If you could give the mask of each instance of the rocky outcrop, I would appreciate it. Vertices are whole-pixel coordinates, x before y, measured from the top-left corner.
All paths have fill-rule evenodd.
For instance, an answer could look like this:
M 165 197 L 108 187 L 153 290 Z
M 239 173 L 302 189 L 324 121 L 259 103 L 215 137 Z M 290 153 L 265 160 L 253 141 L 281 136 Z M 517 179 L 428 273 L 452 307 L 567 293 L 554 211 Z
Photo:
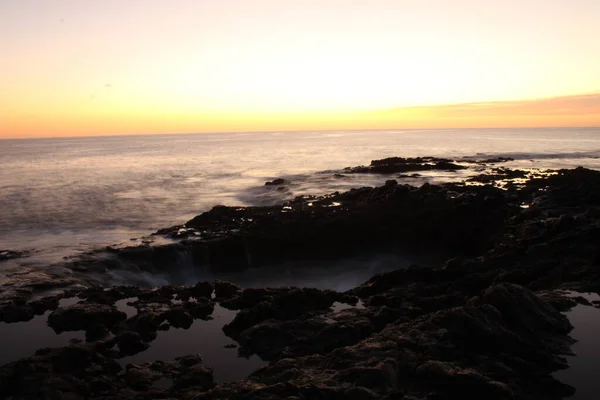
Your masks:
M 115 307 L 102 304 L 88 303 L 80 303 L 67 307 L 58 309 L 51 313 L 48 318 L 48 325 L 54 329 L 58 333 L 68 331 L 88 330 L 98 324 L 104 325 L 106 327 L 111 327 L 122 321 L 124 321 L 127 317 L 125 313 L 120 311 Z
M 28 251 L 24 251 L 4 250 L 0 249 L 0 262 L 12 259 L 23 257 L 28 255 L 29 253 Z
M 319 395 L 323 398 L 392 399 L 399 398 L 422 399 L 440 398 L 543 399 L 559 399 L 572 393 L 572 389 L 552 379 L 548 372 L 566 366 L 565 360 L 555 356 L 568 351 L 570 326 L 562 315 L 526 289 L 515 285 L 499 284 L 491 287 L 467 305 L 429 313 L 410 321 L 400 320 L 389 324 L 380 332 L 349 346 L 342 345 L 331 351 L 304 357 L 284 358 L 254 373 L 247 381 L 220 385 L 196 398 L 202 399 L 217 398 L 312 398 Z M 519 307 L 515 309 L 508 307 L 513 300 L 519 302 Z M 530 331 L 535 325 L 537 334 Z M 540 342 L 539 337 L 549 339 Z
M 103 355 L 98 348 L 87 346 L 71 346 L 55 349 L 44 349 L 37 352 L 35 356 L 9 364 L 0 368 L 0 394 L 2 398 L 36 399 L 146 399 L 181 398 L 195 391 L 205 392 L 214 386 L 212 369 L 202 365 L 201 358 L 194 356 L 179 358 L 172 362 L 158 361 L 139 365 L 129 364 L 123 369 L 116 361 Z
M 427 399 L 563 399 L 574 391 L 552 378 L 552 372 L 567 366 L 563 356 L 569 354 L 571 325 L 561 313 L 584 299 L 565 299 L 564 289 L 600 292 L 600 226 L 600 173 L 580 168 L 526 177 L 498 170 L 503 180 L 512 176 L 523 181 L 504 188 L 453 184 L 412 188 L 391 180 L 380 188 L 366 188 L 320 197 L 301 197 L 278 207 L 218 207 L 189 221 L 185 226 L 160 231 L 183 241 L 162 247 L 110 250 L 110 260 L 135 264 L 141 271 L 169 270 L 169 259 L 183 251 L 195 264 L 222 270 L 264 265 L 286 258 L 316 257 L 323 259 L 398 244 L 414 248 L 424 245 L 450 248 L 451 258 L 436 268 L 414 266 L 375 276 L 347 293 L 303 288 L 242 288 L 228 281 L 202 282 L 192 286 L 165 286 L 154 289 L 127 287 L 70 291 L 81 303 L 59 308 L 59 296 L 27 302 L 25 297 L 1 304 L 0 315 L 7 322 L 23 321 L 53 309 L 48 322 L 56 330 L 85 330 L 88 342 L 57 349 L 41 349 L 35 356 L 0 367 L 0 398 L 105 398 L 274 399 L 286 398 Z M 145 350 L 163 329 L 188 329 L 195 319 L 209 317 L 217 301 L 222 307 L 240 311 L 223 329 L 243 356 L 257 355 L 270 363 L 242 381 L 214 384 L 211 368 L 194 355 L 177 360 L 126 366 L 123 372 L 116 359 Z M 116 307 L 125 298 L 137 313 L 127 316 Z M 376 163 L 374 167 L 418 162 L 409 158 Z M 331 307 L 336 301 L 348 304 L 341 312 Z M 444 162 L 423 159 L 419 163 Z
M 391 157 L 385 159 L 373 160 L 369 166 L 362 166 L 350 168 L 346 168 L 344 172 L 351 173 L 364 173 L 383 174 L 402 173 L 420 171 L 430 171 L 434 170 L 451 171 L 463 170 L 469 167 L 454 163 L 451 159 L 428 157 L 404 158 L 400 157 Z
M 278 178 L 271 181 L 269 181 L 265 182 L 265 186 L 278 186 L 289 183 L 288 181 L 282 178 Z

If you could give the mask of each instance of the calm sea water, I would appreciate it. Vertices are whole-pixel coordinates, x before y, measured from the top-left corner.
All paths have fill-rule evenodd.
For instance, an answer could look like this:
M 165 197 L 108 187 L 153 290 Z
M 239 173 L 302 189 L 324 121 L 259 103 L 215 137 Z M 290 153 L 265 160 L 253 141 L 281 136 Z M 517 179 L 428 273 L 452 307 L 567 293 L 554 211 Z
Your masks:
M 52 251 L 62 254 L 120 242 L 149 234 L 156 229 L 181 223 L 217 204 L 234 205 L 267 204 L 281 201 L 299 194 L 324 193 L 359 186 L 380 184 L 387 178 L 379 176 L 353 176 L 346 179 L 333 179 L 333 172 L 348 166 L 367 164 L 373 159 L 391 156 L 472 156 L 478 154 L 510 156 L 517 160 L 510 166 L 544 168 L 583 166 L 600 169 L 600 128 L 581 129 L 444 130 L 409 130 L 211 134 L 0 140 L 0 249 Z M 284 176 L 294 182 L 289 193 L 283 194 L 264 187 L 264 181 Z M 455 174 L 432 174 L 409 183 L 419 184 L 426 180 L 461 179 Z

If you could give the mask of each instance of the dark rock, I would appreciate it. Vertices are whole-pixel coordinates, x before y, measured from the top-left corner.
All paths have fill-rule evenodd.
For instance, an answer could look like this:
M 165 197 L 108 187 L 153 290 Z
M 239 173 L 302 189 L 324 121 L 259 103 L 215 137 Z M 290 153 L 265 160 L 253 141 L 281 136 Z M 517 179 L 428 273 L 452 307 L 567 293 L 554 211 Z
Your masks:
M 20 251 L 4 250 L 0 250 L 0 262 L 16 258 L 25 257 L 28 253 L 27 251 Z
M 338 259 L 355 251 L 373 251 L 397 246 L 451 249 L 447 263 L 431 268 L 415 266 L 378 275 L 346 293 L 312 289 L 284 288 L 243 289 L 229 282 L 201 283 L 191 287 L 165 286 L 157 289 L 93 288 L 68 293 L 83 300 L 60 325 L 84 329 L 93 343 L 80 343 L 61 349 L 41 349 L 36 356 L 0 367 L 0 398 L 178 398 L 201 399 L 226 398 L 443 399 L 466 398 L 557 400 L 572 395 L 574 390 L 553 379 L 552 372 L 568 366 L 563 356 L 571 353 L 570 322 L 560 313 L 588 300 L 565 297 L 565 290 L 600 293 L 600 172 L 580 169 L 538 173 L 492 170 L 499 178 L 519 180 L 508 190 L 463 184 L 426 185 L 416 188 L 391 182 L 377 188 L 364 188 L 318 197 L 308 195 L 274 207 L 218 207 L 191 220 L 180 235 L 199 235 L 161 249 L 112 249 L 109 258 L 117 261 L 112 268 L 167 272 L 172 258 L 183 254 L 195 264 L 217 269 L 244 268 L 306 257 Z M 173 362 L 156 362 L 130 367 L 121 375 L 115 358 L 145 350 L 159 329 L 189 326 L 194 318 L 208 318 L 215 304 L 211 299 L 212 292 L 223 307 L 240 311 L 223 332 L 239 343 L 239 355 L 257 354 L 271 363 L 241 381 L 214 384 L 211 371 L 197 355 L 180 358 Z M 22 291 L 4 299 L 1 308 L 18 316 L 42 313 L 57 307 L 58 297 L 26 302 L 31 292 Z M 369 168 L 438 168 L 453 161 L 429 158 L 375 160 Z M 125 321 L 123 315 L 103 328 L 105 313 L 98 311 L 99 318 L 88 317 L 100 309 L 115 314 L 114 302 L 134 295 L 137 314 Z M 329 308 L 336 301 L 358 305 L 335 313 Z M 59 319 L 70 307 L 53 312 Z M 53 283 L 42 282 L 40 288 L 52 287 Z M 117 336 L 106 337 L 108 328 Z M 170 382 L 162 389 L 158 382 Z
M 382 174 L 403 173 L 415 171 L 442 170 L 452 171 L 466 169 L 468 167 L 453 163 L 452 160 L 432 157 L 403 158 L 401 157 L 393 157 L 379 160 L 373 160 L 368 167 L 362 166 L 348 169 L 347 172 L 356 173 L 373 173 Z
M 264 297 L 251 308 L 244 309 L 238 313 L 231 323 L 224 326 L 223 330 L 226 334 L 234 339 L 238 337 L 241 332 L 259 323 L 270 319 L 287 320 L 295 319 L 310 311 L 323 310 L 328 310 L 334 302 L 342 297 L 340 293 L 329 291 L 321 291 L 316 289 L 306 288 L 294 288 L 281 291 L 276 295 L 271 297 Z
M 45 297 L 45 298 L 34 301 L 29 302 L 28 305 L 32 308 L 35 315 L 40 315 L 44 314 L 47 310 L 54 310 L 58 308 L 59 304 L 59 299 L 56 297 Z
M 174 389 L 178 391 L 187 390 L 197 390 L 204 391 L 208 390 L 214 386 L 213 375 L 213 370 L 198 364 L 188 369 L 184 372 L 176 377 L 175 378 L 173 384 Z
M 133 355 L 146 350 L 150 345 L 144 341 L 139 333 L 131 331 L 125 331 L 119 333 L 116 337 L 118 346 L 121 354 L 124 355 Z
M 97 324 L 90 327 L 90 328 L 86 330 L 86 341 L 88 342 L 92 342 L 97 341 L 103 339 L 108 335 L 109 331 L 105 326 L 100 324 Z
M 177 363 L 185 367 L 190 367 L 201 363 L 203 358 L 199 355 L 187 355 L 189 356 L 180 357 L 176 358 Z
M 289 183 L 287 180 L 280 178 L 279 178 L 272 181 L 267 181 L 265 184 L 265 186 L 274 186 L 281 185 Z
M 214 281 L 214 288 L 215 298 L 222 299 L 227 299 L 241 292 L 241 288 L 233 283 L 224 281 Z
M 197 298 L 200 297 L 211 298 L 214 288 L 212 283 L 208 282 L 199 282 L 190 289 L 191 292 L 193 296 Z
M 133 389 L 138 390 L 147 390 L 151 388 L 154 382 L 160 378 L 160 374 L 159 374 L 146 366 L 140 366 L 131 364 L 127 366 L 124 376 L 126 384 Z
M 162 324 L 165 319 L 161 311 L 157 312 L 145 311 L 128 319 L 114 328 L 113 331 L 117 332 L 130 331 L 138 333 L 144 341 L 151 341 L 155 339 L 157 335 L 157 331 L 162 328 Z M 167 330 L 169 326 L 167 325 Z
M 213 313 L 214 309 L 214 303 L 208 300 L 202 301 L 200 300 L 196 302 L 187 302 L 182 305 L 186 311 L 190 315 L 195 319 L 207 319 Z
M 69 331 L 86 330 L 95 325 L 100 324 L 107 327 L 111 327 L 126 319 L 126 314 L 114 307 L 101 304 L 79 303 L 63 308 L 58 309 L 52 312 L 48 318 L 48 325 L 54 329 L 58 333 L 65 331 Z
M 500 311 L 506 324 L 519 327 L 522 331 L 526 331 L 531 334 L 542 332 L 546 332 L 554 330 L 558 333 L 566 334 L 571 331 L 572 327 L 568 319 L 531 292 L 520 286 L 508 283 L 500 283 L 492 286 L 485 290 L 481 297 L 482 304 L 490 304 Z
M 17 305 L 13 303 L 9 303 L 0 309 L 0 321 L 7 323 L 13 323 L 17 322 L 28 321 L 32 319 L 35 315 L 34 310 L 31 306 L 25 305 Z
M 193 323 L 193 319 L 191 315 L 182 307 L 176 307 L 178 308 L 173 308 L 163 314 L 171 326 L 178 328 L 188 329 Z

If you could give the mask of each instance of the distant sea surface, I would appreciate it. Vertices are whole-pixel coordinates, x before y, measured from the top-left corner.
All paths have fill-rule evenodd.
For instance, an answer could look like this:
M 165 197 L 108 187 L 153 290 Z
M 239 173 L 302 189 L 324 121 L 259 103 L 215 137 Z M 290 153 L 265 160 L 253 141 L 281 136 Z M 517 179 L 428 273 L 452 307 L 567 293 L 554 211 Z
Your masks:
M 319 194 L 381 184 L 390 177 L 360 175 L 339 179 L 332 175 L 347 166 L 367 165 L 371 160 L 392 156 L 425 156 L 458 157 L 479 155 L 512 157 L 516 160 L 505 166 L 524 168 L 571 168 L 579 165 L 600 170 L 600 128 L 554 129 L 418 130 L 232 133 L 71 138 L 0 140 L 0 249 L 25 250 L 61 256 L 141 237 L 161 228 L 182 223 L 217 204 L 238 206 L 272 204 L 303 194 Z M 462 179 L 463 175 L 452 173 L 431 173 L 419 178 L 405 181 L 411 184 Z M 283 193 L 264 187 L 264 182 L 279 177 L 292 181 L 289 192 Z

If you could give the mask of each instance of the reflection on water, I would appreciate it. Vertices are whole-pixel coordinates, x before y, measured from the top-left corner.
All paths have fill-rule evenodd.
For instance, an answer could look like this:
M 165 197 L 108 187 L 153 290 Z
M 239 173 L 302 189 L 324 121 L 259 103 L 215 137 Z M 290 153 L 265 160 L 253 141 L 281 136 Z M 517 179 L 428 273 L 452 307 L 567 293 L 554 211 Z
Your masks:
M 38 349 L 46 347 L 60 347 L 67 346 L 71 340 L 85 340 L 85 335 L 83 331 L 75 332 L 64 332 L 57 334 L 46 324 L 50 311 L 40 316 L 35 316 L 31 321 L 6 324 L 8 323 L 0 323 L 0 340 L 3 344 L 0 353 L 0 366 L 20 359 L 26 357 L 33 356 Z
M 576 394 L 568 399 L 573 400 L 582 400 L 597 399 L 600 393 L 600 381 L 597 374 L 600 369 L 600 310 L 592 306 L 578 305 L 566 314 L 574 329 L 569 336 L 578 341 L 571 347 L 576 356 L 568 356 L 569 369 L 558 371 L 554 375 L 557 379 L 575 388 Z M 570 292 L 570 295 L 585 297 L 589 301 L 599 301 L 600 297 L 596 294 L 590 294 Z
M 350 309 L 365 309 L 365 307 L 361 299 L 354 305 L 348 304 L 346 303 L 334 302 L 331 307 L 331 310 L 335 313 L 345 310 Z
M 115 305 L 119 311 L 123 312 L 126 314 L 127 318 L 131 318 L 137 314 L 137 309 L 134 307 L 127 304 L 129 303 L 133 303 L 137 301 L 139 299 L 136 297 L 131 297 L 133 298 L 129 298 L 118 300 L 115 304 Z
M 235 342 L 222 332 L 222 327 L 233 320 L 237 312 L 226 309 L 216 304 L 211 321 L 195 320 L 189 329 L 179 329 L 171 327 L 168 331 L 159 331 L 156 339 L 150 343 L 150 348 L 142 353 L 120 359 L 122 366 L 130 363 L 137 364 L 159 360 L 170 361 L 178 357 L 193 354 L 198 354 L 202 357 L 204 365 L 214 368 L 214 377 L 216 382 L 233 381 L 243 379 L 258 368 L 267 364 L 254 354 L 251 358 L 238 357 L 237 348 L 224 348 Z
M 159 360 L 171 361 L 178 357 L 198 353 L 203 359 L 203 364 L 214 369 L 214 377 L 216 382 L 240 380 L 267 363 L 255 355 L 248 358 L 238 357 L 237 346 L 230 346 L 236 343 L 222 332 L 223 325 L 231 322 L 237 313 L 216 305 L 210 321 L 195 320 L 189 329 L 179 329 L 171 327 L 168 331 L 159 331 L 156 339 L 151 342 L 148 350 L 119 360 L 123 366 L 130 363 L 137 364 Z M 50 310 L 43 315 L 34 317 L 31 321 L 8 324 L 0 322 L 0 339 L 5 345 L 0 353 L 0 366 L 25 357 L 33 356 L 38 349 L 48 347 L 61 347 L 69 345 L 71 341 L 85 342 L 85 335 L 84 331 L 56 333 L 46 324 Z M 136 297 L 117 301 L 116 306 L 130 317 L 137 313 L 136 309 L 126 303 L 136 301 Z M 79 299 L 75 297 L 61 300 L 61 307 L 75 304 Z

